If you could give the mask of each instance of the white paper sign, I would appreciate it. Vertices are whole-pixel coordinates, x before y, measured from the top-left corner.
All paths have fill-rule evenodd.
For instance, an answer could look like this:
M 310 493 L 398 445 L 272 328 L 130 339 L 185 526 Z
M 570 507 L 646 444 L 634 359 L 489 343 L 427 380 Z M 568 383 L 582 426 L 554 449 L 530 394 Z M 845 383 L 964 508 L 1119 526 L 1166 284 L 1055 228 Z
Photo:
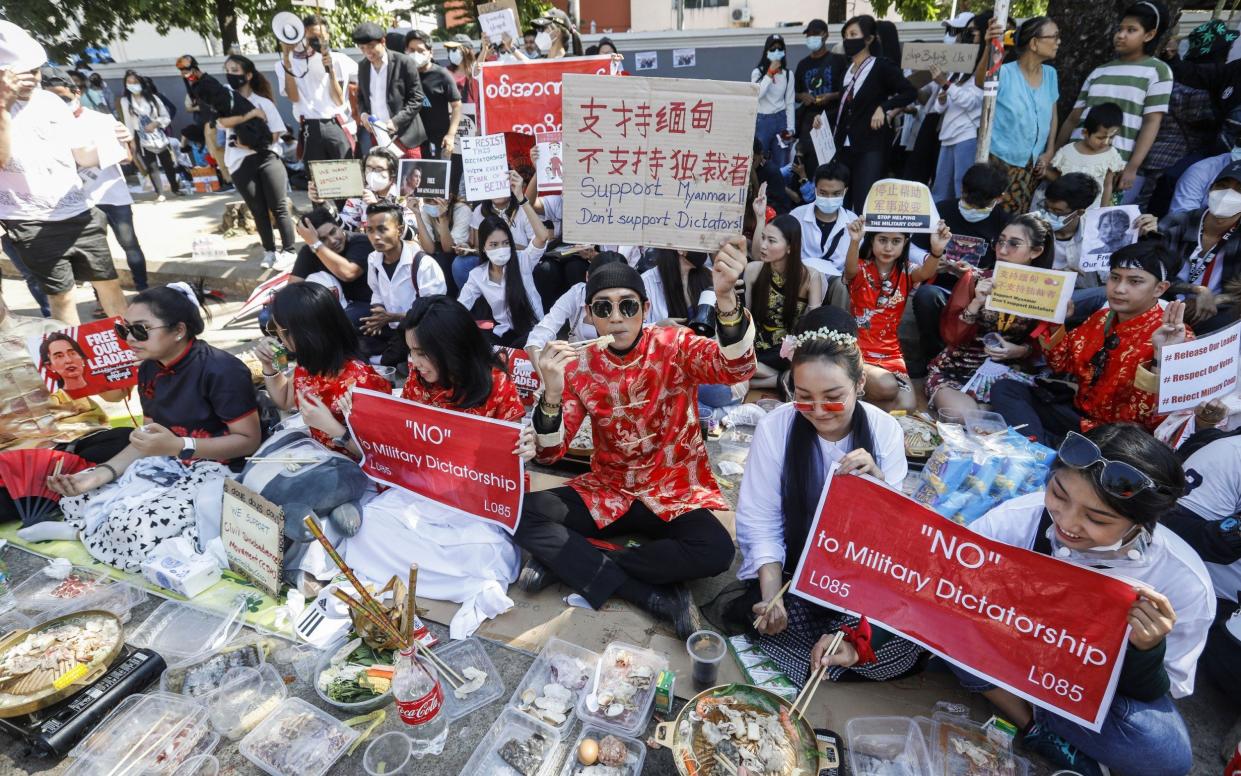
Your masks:
M 820 124 L 818 129 L 811 129 L 810 136 L 820 166 L 831 161 L 836 154 L 834 140 L 825 110 L 820 117 Z
M 1223 330 L 1182 344 L 1165 347 L 1161 350 L 1158 414 L 1194 408 L 1212 399 L 1234 393 L 1238 387 L 1238 365 L 1241 360 L 1241 322 Z
M 506 34 L 514 41 L 520 41 L 522 37 L 517 24 L 517 13 L 515 4 L 502 2 L 478 4 L 478 20 L 481 32 L 494 44 L 498 44 L 502 42 Z
M 236 481 L 225 479 L 223 493 L 221 536 L 230 567 L 250 580 L 274 597 L 278 595 L 283 558 L 284 510 Z
M 125 161 L 129 158 L 129 150 L 120 143 L 113 132 L 99 132 L 96 144 L 99 160 L 98 168 L 104 170 Z
M 634 58 L 636 71 L 652 70 L 657 68 L 658 59 L 658 55 L 656 51 L 635 52 Z
M 696 49 L 692 48 L 685 48 L 683 49 L 674 49 L 672 53 L 673 64 L 673 68 L 696 67 Z
M 1083 238 L 1079 266 L 1081 272 L 1108 271 L 1111 254 L 1123 247 L 1135 243 L 1138 237 L 1135 223 L 1141 212 L 1137 205 L 1093 208 L 1087 210 L 1083 218 Z
M 466 199 L 475 202 L 507 196 L 510 192 L 507 155 L 504 134 L 496 134 L 460 138 Z
M 539 193 L 561 193 L 563 185 L 563 165 L 562 132 L 557 132 L 535 133 L 535 146 L 538 158 L 536 167 L 537 187 Z

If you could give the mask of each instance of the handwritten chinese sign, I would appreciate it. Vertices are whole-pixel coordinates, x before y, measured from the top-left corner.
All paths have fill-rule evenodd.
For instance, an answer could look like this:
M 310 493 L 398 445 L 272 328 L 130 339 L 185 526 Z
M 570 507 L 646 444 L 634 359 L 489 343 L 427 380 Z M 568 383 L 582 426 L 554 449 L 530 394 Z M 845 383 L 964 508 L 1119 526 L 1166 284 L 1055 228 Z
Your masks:
M 1064 321 L 1075 283 L 1076 273 L 1060 271 L 997 261 L 993 276 L 993 287 L 985 309 L 1057 323 Z
M 230 567 L 273 596 L 278 596 L 282 563 L 284 514 L 281 508 L 233 480 L 225 479 L 224 484 L 221 536 Z
M 725 237 L 741 233 L 752 152 L 753 128 L 757 105 L 757 84 L 699 80 L 565 75 L 563 148 L 565 205 L 564 230 L 566 242 L 634 244 L 699 251 L 715 251 Z

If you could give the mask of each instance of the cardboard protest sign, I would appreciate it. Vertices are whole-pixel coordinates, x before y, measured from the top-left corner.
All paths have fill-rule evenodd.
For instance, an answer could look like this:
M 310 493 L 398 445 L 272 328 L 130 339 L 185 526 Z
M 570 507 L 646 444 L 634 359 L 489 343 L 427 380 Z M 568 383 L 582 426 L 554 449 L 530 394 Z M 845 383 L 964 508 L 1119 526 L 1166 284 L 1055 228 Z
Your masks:
M 309 169 L 312 180 L 315 184 L 318 197 L 325 200 L 361 197 L 364 187 L 362 168 L 358 160 L 321 160 L 309 162 Z
M 569 243 L 638 245 L 714 252 L 726 237 L 741 234 L 753 144 L 752 124 L 757 110 L 757 84 L 703 80 L 566 75 L 564 91 L 564 237 Z
M 122 319 L 115 317 L 63 329 L 27 339 L 27 348 L 44 381 L 48 391 L 63 390 L 70 398 L 77 399 L 119 389 L 127 390 L 137 384 L 138 361 L 127 341 L 116 332 L 115 325 Z
M 510 192 L 508 173 L 509 168 L 504 135 L 499 134 L 460 138 L 463 167 L 463 179 L 466 199 L 470 201 L 480 201 L 507 196 Z
M 1097 571 L 983 537 L 871 479 L 830 475 L 793 578 L 792 594 L 833 609 L 867 616 L 872 622 L 920 644 L 945 659 L 1044 708 L 1098 732 L 1114 694 L 1126 645 L 1128 612 L 1137 595 L 1130 584 Z
M 979 46 L 967 44 L 922 43 L 908 42 L 901 45 L 901 68 L 917 71 L 929 71 L 933 65 L 945 73 L 973 73 L 975 65 Z
M 514 384 L 524 404 L 528 407 L 533 405 L 537 398 L 537 394 L 541 386 L 541 380 L 531 361 L 527 352 L 523 349 L 519 349 L 503 346 L 495 346 L 496 352 L 504 359 L 510 378 Z
M 810 136 L 819 165 L 827 164 L 836 156 L 836 149 L 833 135 L 826 112 L 824 110 L 820 115 L 819 127 L 810 129 Z
M 354 388 L 349 426 L 363 453 L 362 468 L 373 480 L 410 491 L 448 507 L 465 516 L 501 527 L 510 534 L 514 533 L 520 516 L 525 487 L 524 464 L 514 452 L 521 429 L 520 424 L 431 407 L 373 391 Z
M 502 43 L 506 34 L 513 41 L 520 41 L 522 37 L 519 26 L 519 12 L 514 0 L 498 0 L 494 2 L 480 3 L 477 7 L 479 26 L 482 34 L 486 36 L 490 42 L 497 44 Z
M 538 160 L 536 165 L 537 189 L 540 194 L 547 193 L 561 193 L 563 184 L 563 169 L 562 132 L 554 133 L 536 133 L 535 138 Z
M 533 136 L 537 132 L 557 132 L 562 130 L 562 78 L 568 73 L 607 75 L 611 73 L 611 56 L 606 55 L 513 63 L 485 62 L 481 65 L 478 83 L 479 117 L 484 135 L 511 131 Z
M 1239 364 L 1241 364 L 1241 322 L 1225 329 L 1194 340 L 1162 348 L 1160 358 L 1158 414 L 1162 414 L 1196 407 L 1205 402 L 1235 392 L 1238 387 Z
M 1075 284 L 1076 273 L 1046 269 L 997 261 L 992 278 L 993 282 L 992 290 L 987 300 L 986 309 L 1056 323 L 1063 323 Z
M 433 198 L 448 198 L 450 182 L 450 161 L 430 159 L 404 159 L 399 162 L 398 178 L 400 182 L 399 192 L 402 197 Z
M 925 233 L 934 232 L 940 219 L 929 189 L 925 184 L 901 179 L 884 179 L 873 184 L 866 198 L 863 216 L 866 231 L 887 231 Z
M 1082 218 L 1083 233 L 1079 266 L 1082 272 L 1108 271 L 1111 254 L 1123 247 L 1135 243 L 1138 238 L 1136 222 L 1140 214 L 1138 205 L 1122 205 L 1124 206 L 1089 208 Z
M 282 563 L 284 515 L 283 509 L 235 481 L 227 478 L 224 485 L 221 537 L 230 568 L 250 580 L 274 597 L 278 596 Z

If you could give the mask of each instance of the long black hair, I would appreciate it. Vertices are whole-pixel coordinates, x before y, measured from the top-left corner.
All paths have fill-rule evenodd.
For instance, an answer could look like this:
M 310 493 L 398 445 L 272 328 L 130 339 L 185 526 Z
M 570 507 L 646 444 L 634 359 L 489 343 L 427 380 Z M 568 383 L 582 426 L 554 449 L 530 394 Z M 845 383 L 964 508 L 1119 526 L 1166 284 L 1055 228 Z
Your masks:
M 760 74 L 765 74 L 770 66 L 770 61 L 768 53 L 774 43 L 779 43 L 785 52 L 785 59 L 780 62 L 783 70 L 788 71 L 788 54 L 787 45 L 782 35 L 773 33 L 766 38 L 761 56 L 756 67 Z
M 783 292 L 785 299 L 782 322 L 784 330 L 792 332 L 798 319 L 798 303 L 800 298 L 802 282 L 806 274 L 801 255 L 801 228 L 797 218 L 789 214 L 781 214 L 770 222 L 782 235 L 788 246 L 788 255 L 785 260 L 785 283 Z M 756 321 L 763 321 L 766 317 L 773 270 L 770 263 L 764 263 L 755 280 L 751 310 Z
M 1053 472 L 1065 469 L 1079 471 L 1092 486 L 1099 499 L 1115 512 L 1139 525 L 1152 525 L 1158 522 L 1159 516 L 1168 513 L 1176 507 L 1178 499 L 1185 493 L 1187 482 L 1181 463 L 1173 449 L 1157 440 L 1145 429 L 1133 423 L 1112 423 L 1096 427 L 1084 435 L 1099 448 L 1103 458 L 1129 464 L 1152 479 L 1157 487 L 1145 489 L 1127 500 L 1112 496 L 1105 491 L 1098 481 L 1099 464 L 1084 472 L 1071 469 L 1058 458 L 1052 464 Z
M 891 277 L 895 278 L 902 274 L 909 273 L 909 258 L 912 240 L 910 234 L 901 232 L 867 232 L 864 237 L 862 243 L 859 247 L 859 256 L 869 260 L 873 258 L 873 240 L 879 234 L 901 234 L 905 239 L 903 250 L 893 266 Z
M 273 94 L 270 83 L 251 59 L 239 54 L 232 54 L 225 60 L 236 63 L 243 70 L 243 74 L 250 76 L 249 84 L 253 93 L 274 102 Z
M 514 331 L 527 333 L 537 322 L 533 303 L 529 298 L 523 278 L 523 274 L 517 249 L 510 226 L 504 219 L 494 216 L 488 216 L 478 227 L 478 247 L 486 261 L 485 243 L 494 231 L 501 231 L 507 236 L 512 255 L 509 261 L 504 267 L 505 288 L 504 297 Z
M 796 559 L 801 555 L 825 481 L 827 469 L 816 429 L 802 413 L 796 411 L 787 438 L 780 486 L 787 560 Z M 853 341 L 846 344 L 824 337 L 810 339 L 798 345 L 791 360 L 790 389 L 797 365 L 814 360 L 830 361 L 843 369 L 855 385 L 861 384 L 863 374 L 862 356 L 856 342 L 857 328 L 855 319 L 846 311 L 827 304 L 808 312 L 800 321 L 796 330 L 797 335 L 825 328 L 853 337 Z M 866 450 L 881 468 L 883 464 L 873 438 L 865 408 L 859 402 L 854 405 L 850 431 L 853 448 Z
M 293 346 L 299 365 L 305 368 L 311 375 L 327 377 L 339 374 L 350 360 L 362 358 L 357 332 L 348 319 L 335 295 L 324 286 L 313 282 L 289 284 L 274 295 L 270 307 L 272 320 L 285 331 Z
M 696 306 L 703 291 L 713 288 L 711 272 L 704 265 L 706 255 L 687 252 L 687 256 L 703 256 L 704 262 L 691 262 L 697 264 L 687 273 L 688 293 L 682 282 L 680 259 L 677 251 L 672 249 L 656 249 L 656 267 L 663 287 L 669 318 L 688 318 L 690 309 Z
M 1032 213 L 1015 216 L 1007 225 L 1016 225 L 1022 227 L 1026 232 L 1032 247 L 1042 247 L 1042 252 L 1031 262 L 1030 266 L 1045 269 L 1051 269 L 1054 262 L 1055 248 L 1054 233 L 1046 220 Z
M 134 95 L 128 90 L 128 79 L 131 75 L 137 79 L 141 88 L 141 96 L 151 103 L 154 111 L 158 112 L 159 109 L 157 93 L 154 84 L 150 78 L 142 75 L 132 69 L 126 70 L 123 78 L 123 82 L 126 86 L 123 97 L 129 102 L 132 108 L 132 100 Z
M 484 200 L 480 206 L 480 214 L 485 219 L 489 217 L 495 217 L 504 219 L 507 223 L 511 223 L 515 221 L 517 214 L 520 210 L 517 197 L 509 191 L 509 200 L 505 207 L 503 212 L 498 212 L 495 207 L 491 199 Z
M 494 369 L 505 370 L 505 365 L 497 353 L 487 342 L 468 310 L 457 299 L 437 293 L 416 299 L 400 325 L 403 331 L 413 331 L 419 348 L 433 364 L 439 375 L 441 387 L 451 388 L 451 400 L 456 407 L 467 409 L 482 405 L 489 398 L 492 388 L 492 373 Z M 411 372 L 410 379 L 422 379 Z
M 1132 18 L 1138 21 L 1146 32 L 1155 31 L 1152 39 L 1144 44 L 1143 49 L 1147 55 L 1153 54 L 1170 23 L 1171 15 L 1168 7 L 1158 0 L 1140 0 L 1125 9 L 1119 19 Z
M 841 36 L 843 41 L 845 31 L 851 26 L 856 24 L 864 37 L 873 36 L 872 42 L 869 47 L 870 53 L 874 56 L 880 56 L 884 54 L 883 45 L 878 32 L 878 24 L 872 15 L 858 15 L 847 20 L 841 27 Z

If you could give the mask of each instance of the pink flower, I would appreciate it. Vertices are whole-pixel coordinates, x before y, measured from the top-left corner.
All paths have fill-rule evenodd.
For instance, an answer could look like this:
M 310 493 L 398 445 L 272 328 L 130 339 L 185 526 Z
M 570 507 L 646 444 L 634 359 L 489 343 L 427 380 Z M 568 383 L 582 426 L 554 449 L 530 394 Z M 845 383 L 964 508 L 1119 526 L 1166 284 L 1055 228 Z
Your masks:
M 779 353 L 781 359 L 790 360 L 794 354 L 798 343 L 796 337 L 787 334 L 782 341 Z

